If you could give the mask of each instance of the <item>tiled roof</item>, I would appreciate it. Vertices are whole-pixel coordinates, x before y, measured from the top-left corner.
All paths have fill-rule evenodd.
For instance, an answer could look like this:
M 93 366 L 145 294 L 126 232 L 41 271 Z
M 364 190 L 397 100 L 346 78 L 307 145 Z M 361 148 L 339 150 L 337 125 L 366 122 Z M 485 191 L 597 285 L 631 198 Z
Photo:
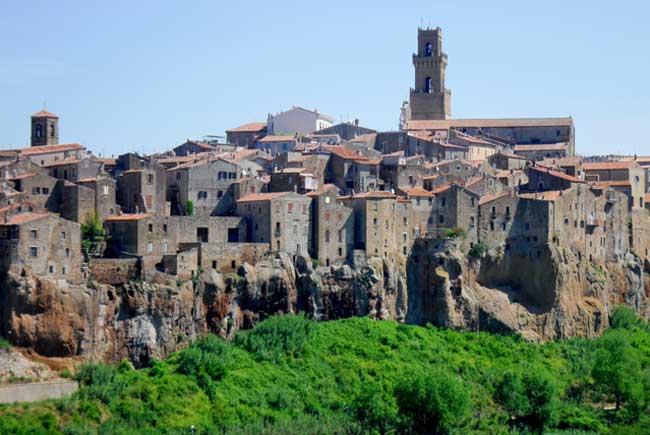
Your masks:
M 137 213 L 135 214 L 126 214 L 110 216 L 104 220 L 109 222 L 116 221 L 136 221 L 154 216 L 150 213 Z
M 33 172 L 29 172 L 31 173 L 24 173 L 11 178 L 9 179 L 12 180 L 18 180 L 28 178 L 35 176 L 40 175 L 40 174 Z
M 341 197 L 341 199 L 358 199 L 356 198 L 365 199 L 383 199 L 396 198 L 396 195 L 386 191 L 367 191 L 369 192 L 364 192 L 352 195 Z
M 117 163 L 117 159 L 115 158 L 98 158 L 97 160 L 102 163 L 106 165 L 116 165 Z
M 451 127 L 463 128 L 464 127 L 468 128 L 513 127 L 538 127 L 571 126 L 573 123 L 572 118 L 516 118 L 512 119 L 504 118 L 502 119 L 458 119 L 436 120 L 415 120 L 407 121 L 406 130 L 440 130 L 447 129 Z
M 629 180 L 612 180 L 608 181 L 599 181 L 591 183 L 589 183 L 593 185 L 596 187 L 627 187 L 631 186 L 631 184 Z
M 604 162 L 586 162 L 583 164 L 583 168 L 585 171 L 594 170 L 621 170 L 628 169 L 632 168 L 638 164 L 634 161 L 606 161 Z
M 336 189 L 336 190 L 338 194 L 338 188 L 336 185 L 327 183 L 329 184 L 325 184 L 318 189 L 314 191 L 308 193 L 305 195 L 312 197 L 320 196 L 328 192 L 332 189 Z
M 571 176 L 563 172 L 558 171 L 548 168 L 540 166 L 530 166 L 529 169 L 548 174 L 552 176 L 576 183 L 585 183 L 585 181 L 573 176 Z
M 228 132 L 259 132 L 263 130 L 267 127 L 267 123 L 265 122 L 251 122 L 232 129 L 225 131 Z
M 544 151 L 551 151 L 564 150 L 568 149 L 568 143 L 555 143 L 553 144 L 532 144 L 524 145 L 526 144 L 515 145 L 514 148 L 515 152 L 521 152 Z
M 39 213 L 27 212 L 29 213 L 24 213 L 11 216 L 5 222 L 5 224 L 10 225 L 20 225 L 37 220 L 47 217 L 52 215 L 49 213 Z
M 283 142 L 289 142 L 294 141 L 296 140 L 295 136 L 291 135 L 268 135 L 263 138 L 258 141 L 258 142 L 262 143 Z
M 529 199 L 547 201 L 554 201 L 562 195 L 564 191 L 560 190 L 555 190 L 551 191 L 538 192 L 528 193 L 523 193 L 518 196 L 524 199 Z
M 431 193 L 435 194 L 439 194 L 444 192 L 450 189 L 453 186 L 450 184 L 447 184 L 440 186 L 432 190 Z
M 44 109 L 38 112 L 31 115 L 31 117 L 36 118 L 48 117 L 49 118 L 59 118 L 58 115 L 55 114 Z
M 86 149 L 82 145 L 75 143 L 70 144 L 63 144 L 43 146 L 36 146 L 25 148 L 20 150 L 21 155 L 25 156 L 51 153 L 60 152 L 82 150 Z
M 199 147 L 208 151 L 215 150 L 217 150 L 217 147 L 212 145 L 205 142 L 190 140 L 189 140 L 184 143 L 174 148 L 178 148 L 184 145 L 191 144 L 195 145 Z
M 479 177 L 473 177 L 467 180 L 465 184 L 465 187 L 470 187 L 475 184 L 481 181 L 485 177 L 481 176 Z
M 76 164 L 80 162 L 80 159 L 79 159 L 75 157 L 72 157 L 56 161 L 42 166 L 45 168 L 54 167 L 66 165 L 71 164 Z
M 507 158 L 512 159 L 526 160 L 526 158 L 519 155 L 500 151 L 490 156 L 489 158 L 502 156 Z
M 353 150 L 347 147 L 338 145 L 322 145 L 321 148 L 344 159 L 359 159 L 363 157 L 360 154 Z
M 434 180 L 441 176 L 438 174 L 433 174 L 435 175 L 431 175 L 425 176 L 424 175 L 423 180 Z
M 285 168 L 285 169 L 275 172 L 276 173 L 283 173 L 290 174 L 301 173 L 307 170 L 305 169 L 307 168 Z
M 400 190 L 404 192 L 407 196 L 427 197 L 431 197 L 436 196 L 430 191 L 428 191 L 420 187 L 413 187 L 411 188 L 400 188 Z
M 509 191 L 503 191 L 505 192 L 494 193 L 496 194 L 491 194 L 483 196 L 479 199 L 479 205 L 483 205 L 490 202 L 503 197 L 511 195 Z
M 250 194 L 239 199 L 237 202 L 248 202 L 263 201 L 267 201 L 275 199 L 280 198 L 289 194 L 293 192 L 269 192 L 265 193 L 256 193 Z

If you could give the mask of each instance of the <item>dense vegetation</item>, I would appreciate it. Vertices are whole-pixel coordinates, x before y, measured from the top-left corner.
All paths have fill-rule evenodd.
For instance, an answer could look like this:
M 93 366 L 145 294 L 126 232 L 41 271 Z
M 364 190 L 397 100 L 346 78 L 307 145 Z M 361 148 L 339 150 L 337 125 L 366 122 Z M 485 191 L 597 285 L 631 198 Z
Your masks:
M 539 345 L 527 343 L 516 337 L 458 332 L 357 318 L 317 324 L 298 316 L 274 317 L 237 336 L 233 344 L 210 335 L 164 361 L 154 361 L 147 369 L 135 370 L 126 362 L 116 367 L 90 364 L 79 367 L 75 376 L 83 385 L 71 399 L 0 407 L 0 433 L 128 434 L 189 433 L 192 425 L 198 433 L 261 434 L 452 434 L 521 434 L 525 433 L 572 434 L 602 433 L 621 434 L 648 434 L 650 395 L 650 328 L 627 309 L 618 309 L 613 316 L 612 327 L 598 340 L 578 339 Z

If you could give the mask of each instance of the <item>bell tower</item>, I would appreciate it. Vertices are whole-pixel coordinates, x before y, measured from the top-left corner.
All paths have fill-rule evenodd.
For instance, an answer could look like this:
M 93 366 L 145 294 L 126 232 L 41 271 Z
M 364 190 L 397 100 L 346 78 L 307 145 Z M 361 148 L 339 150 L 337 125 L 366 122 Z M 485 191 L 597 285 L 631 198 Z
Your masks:
M 445 88 L 445 74 L 447 63 L 447 55 L 442 50 L 442 29 L 438 27 L 434 29 L 427 29 L 418 28 L 418 52 L 413 54 L 412 59 L 415 70 L 415 87 L 410 89 L 410 102 L 411 120 L 443 120 L 451 117 L 451 91 Z
M 39 146 L 54 145 L 58 144 L 59 126 L 58 127 L 59 119 L 57 115 L 46 110 L 39 111 L 41 112 L 36 113 L 31 116 L 31 146 Z

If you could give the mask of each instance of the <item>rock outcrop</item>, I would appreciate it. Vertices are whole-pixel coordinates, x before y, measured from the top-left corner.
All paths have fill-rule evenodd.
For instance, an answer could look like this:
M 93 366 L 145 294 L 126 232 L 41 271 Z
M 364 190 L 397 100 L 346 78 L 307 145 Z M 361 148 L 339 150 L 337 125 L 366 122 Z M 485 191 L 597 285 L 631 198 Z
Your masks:
M 291 258 L 285 254 L 269 255 L 255 265 L 243 264 L 236 273 L 222 274 L 210 269 L 192 280 L 182 282 L 171 276 L 156 273 L 143 282 L 130 282 L 120 286 L 105 285 L 90 281 L 85 285 L 75 285 L 35 276 L 27 269 L 20 275 L 9 274 L 3 278 L 0 288 L 0 334 L 15 344 L 47 357 L 99 360 L 115 362 L 128 359 L 138 366 L 153 358 L 162 358 L 208 331 L 230 339 L 240 329 L 249 328 L 270 315 L 282 313 L 303 313 L 318 320 L 329 320 L 357 316 L 419 324 L 432 324 L 461 330 L 518 333 L 531 340 L 547 340 L 576 336 L 596 336 L 608 325 L 608 316 L 615 305 L 625 303 L 644 315 L 648 314 L 648 267 L 631 255 L 622 262 L 601 265 L 589 264 L 567 249 L 553 245 L 533 258 L 515 258 L 498 249 L 487 252 L 479 258 L 468 259 L 460 250 L 458 240 L 417 240 L 409 259 L 371 257 L 361 266 L 313 267 L 310 259 L 303 257 Z

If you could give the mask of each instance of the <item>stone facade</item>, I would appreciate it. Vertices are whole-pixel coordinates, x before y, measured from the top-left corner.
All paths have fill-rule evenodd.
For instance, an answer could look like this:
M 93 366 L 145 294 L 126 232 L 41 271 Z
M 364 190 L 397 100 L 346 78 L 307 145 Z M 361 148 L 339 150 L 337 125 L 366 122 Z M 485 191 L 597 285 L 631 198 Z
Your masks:
M 46 110 L 39 111 L 31 116 L 31 146 L 45 146 L 58 144 L 59 132 L 59 117 L 56 115 Z
M 314 192 L 308 194 L 312 199 L 311 209 L 312 223 L 310 250 L 311 257 L 318 260 L 321 265 L 326 266 L 348 262 L 354 246 L 354 218 L 352 209 L 337 200 L 338 190 L 336 186 L 329 184 Z

